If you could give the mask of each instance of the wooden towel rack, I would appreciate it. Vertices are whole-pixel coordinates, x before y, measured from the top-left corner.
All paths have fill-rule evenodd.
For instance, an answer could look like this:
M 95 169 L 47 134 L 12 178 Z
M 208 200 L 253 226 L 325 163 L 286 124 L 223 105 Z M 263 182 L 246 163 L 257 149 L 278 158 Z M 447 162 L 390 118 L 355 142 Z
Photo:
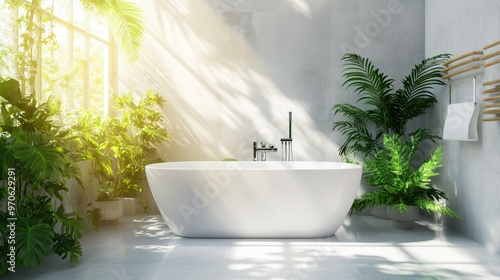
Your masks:
M 485 61 L 491 59 L 492 58 L 494 58 L 494 60 L 486 62 L 485 62 L 484 67 L 489 67 L 498 64 L 500 64 L 500 51 L 497 51 L 493 52 L 484 56 L 483 58 Z M 483 50 L 487 50 L 496 46 L 498 46 L 500 45 L 500 41 L 496 41 L 483 47 Z
M 483 94 L 487 95 L 487 97 L 483 98 L 484 105 L 483 106 L 483 115 L 489 115 L 491 116 L 484 117 L 482 121 L 500 121 L 500 79 L 496 79 L 489 81 L 483 82 Z M 488 67 L 498 64 L 500 64 L 500 50 L 496 50 L 489 53 L 484 54 L 483 58 L 485 71 L 488 71 Z M 500 41 L 496 41 L 483 47 L 483 51 L 489 51 L 493 48 L 500 45 Z
M 442 70 L 444 74 L 443 79 L 451 79 L 451 77 L 464 73 L 481 69 L 483 66 L 483 72 L 488 71 L 488 67 L 495 65 L 500 64 L 500 40 L 484 46 L 482 51 L 478 50 L 469 52 L 451 59 L 444 63 L 443 62 L 444 69 Z M 485 96 L 483 99 L 483 115 L 485 116 L 482 121 L 500 121 L 500 79 L 496 79 L 483 82 L 483 93 Z M 451 91 L 451 83 L 450 85 L 450 93 Z
M 475 70 L 478 70 L 482 67 L 479 65 L 483 58 L 483 51 L 472 51 L 467 53 L 451 59 L 443 64 L 446 68 L 445 67 L 442 71 L 446 74 L 441 78 L 445 79 L 449 79 L 454 76 L 467 72 Z M 453 73 L 452 70 L 456 70 Z
M 483 108 L 483 115 L 495 115 L 493 116 L 483 118 L 483 121 L 500 121 L 500 107 L 500 100 L 500 95 L 493 95 L 500 93 L 500 79 L 496 79 L 491 81 L 483 82 L 483 87 L 494 86 L 487 89 L 483 90 L 483 94 L 490 94 L 490 96 L 483 98 L 484 105 Z

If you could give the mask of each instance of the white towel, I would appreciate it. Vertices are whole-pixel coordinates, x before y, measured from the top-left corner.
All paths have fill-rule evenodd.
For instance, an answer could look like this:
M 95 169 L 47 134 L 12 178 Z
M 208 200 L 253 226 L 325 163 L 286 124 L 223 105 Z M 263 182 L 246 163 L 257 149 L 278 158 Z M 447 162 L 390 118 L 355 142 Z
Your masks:
M 443 139 L 446 140 L 471 141 L 478 141 L 477 123 L 479 112 L 479 105 L 473 102 L 464 102 L 462 103 L 457 103 L 448 105 L 447 115 L 446 117 L 443 134 Z

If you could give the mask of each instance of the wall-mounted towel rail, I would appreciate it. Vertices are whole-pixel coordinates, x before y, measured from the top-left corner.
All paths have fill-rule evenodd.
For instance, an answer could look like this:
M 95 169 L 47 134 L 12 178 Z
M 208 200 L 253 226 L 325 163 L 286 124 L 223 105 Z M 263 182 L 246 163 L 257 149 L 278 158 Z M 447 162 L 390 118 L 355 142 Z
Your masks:
M 443 64 L 446 68 L 442 70 L 445 74 L 442 79 L 449 79 L 460 74 L 476 70 L 480 70 L 481 66 L 481 63 L 483 59 L 483 51 L 472 51 L 467 53 L 451 59 Z
M 489 95 L 483 99 L 484 104 L 483 107 L 483 121 L 500 121 L 500 79 L 496 79 L 492 80 L 483 82 L 483 94 Z M 490 67 L 492 66 L 500 64 L 500 40 L 484 46 L 483 49 L 485 53 L 483 57 L 484 64 L 484 68 L 485 76 L 489 73 L 497 73 L 496 68 Z
M 483 107 L 483 115 L 495 115 L 495 116 L 483 118 L 483 121 L 500 121 L 500 117 L 498 116 L 500 113 L 500 102 L 496 102 L 500 100 L 500 95 L 491 95 L 488 97 L 482 99 L 485 103 Z M 495 94 L 500 93 L 500 79 L 489 81 L 483 83 L 483 86 L 490 86 L 494 85 L 494 87 L 487 89 L 483 90 L 483 94 Z
M 487 86 L 491 85 L 500 84 L 500 79 L 497 79 L 495 80 L 483 82 L 482 86 L 483 84 L 483 86 Z
M 483 49 L 484 50 L 486 50 L 495 46 L 500 45 L 500 40 L 499 40 L 484 46 Z
M 451 59 L 444 63 L 443 64 L 444 66 L 448 66 L 450 64 L 454 62 L 470 56 L 478 55 L 482 55 L 483 53 L 483 51 L 472 51 L 467 53 L 456 57 Z
M 488 67 L 498 64 L 500 64 L 500 59 L 495 60 L 490 62 L 485 63 L 484 66 L 484 67 Z
M 445 75 L 441 78 L 450 80 L 449 85 L 450 89 L 449 94 L 450 94 L 449 98 L 451 102 L 451 78 L 458 75 L 463 74 L 460 78 L 476 75 L 480 75 L 487 77 L 489 73 L 498 73 L 497 68 L 491 66 L 500 65 L 500 39 L 484 46 L 482 51 L 478 50 L 472 51 L 453 58 L 444 63 L 443 62 L 444 69 L 442 70 Z M 483 114 L 487 117 L 483 117 L 483 121 L 500 121 L 500 79 L 495 79 L 493 80 L 482 82 L 484 98 L 483 99 Z

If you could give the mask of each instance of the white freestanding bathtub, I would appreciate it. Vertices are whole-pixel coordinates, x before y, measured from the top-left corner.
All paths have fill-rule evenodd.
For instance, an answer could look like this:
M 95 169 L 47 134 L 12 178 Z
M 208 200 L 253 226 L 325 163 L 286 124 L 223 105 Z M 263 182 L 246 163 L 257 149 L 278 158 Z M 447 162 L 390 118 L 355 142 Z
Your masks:
M 355 197 L 360 184 L 362 169 L 359 165 L 335 162 L 224 161 L 171 162 L 146 165 L 147 178 L 155 200 L 164 219 L 172 231 L 179 236 L 198 238 L 315 238 L 333 235 L 342 224 Z

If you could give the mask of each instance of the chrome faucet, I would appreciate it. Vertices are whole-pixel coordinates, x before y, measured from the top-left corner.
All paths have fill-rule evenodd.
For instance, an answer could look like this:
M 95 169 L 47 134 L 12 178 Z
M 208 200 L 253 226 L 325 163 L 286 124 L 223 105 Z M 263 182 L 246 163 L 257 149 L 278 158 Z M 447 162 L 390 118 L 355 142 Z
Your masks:
M 281 138 L 282 148 L 282 160 L 285 161 L 293 161 L 293 157 L 292 144 L 293 141 L 292 136 L 292 112 L 289 112 L 289 133 L 288 138 Z
M 277 152 L 277 148 L 272 144 L 268 144 L 264 142 L 260 142 L 260 146 L 259 148 L 259 143 L 255 142 L 253 142 L 253 161 L 257 161 L 259 160 L 258 155 L 259 152 L 260 154 L 260 160 L 262 161 L 266 161 L 266 152 Z

